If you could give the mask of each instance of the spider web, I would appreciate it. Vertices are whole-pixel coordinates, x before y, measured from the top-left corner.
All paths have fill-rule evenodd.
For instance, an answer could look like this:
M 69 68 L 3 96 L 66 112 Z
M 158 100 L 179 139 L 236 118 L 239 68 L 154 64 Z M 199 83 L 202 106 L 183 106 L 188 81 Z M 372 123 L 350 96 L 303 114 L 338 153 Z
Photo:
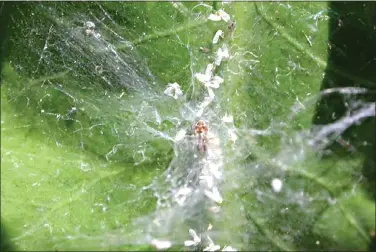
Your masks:
M 22 19 L 12 16 L 20 35 L 11 38 L 19 51 L 12 56 L 10 64 L 6 66 L 3 94 L 12 106 L 13 115 L 2 115 L 2 124 L 17 118 L 28 133 L 78 153 L 69 160 L 64 160 L 64 156 L 50 158 L 63 164 L 67 171 L 52 167 L 49 171 L 57 181 L 57 187 L 67 187 L 68 196 L 60 197 L 45 184 L 53 178 L 43 176 L 43 169 L 35 175 L 33 187 L 39 187 L 37 196 L 30 201 L 37 218 L 25 218 L 23 227 L 12 240 L 17 246 L 39 249 L 46 246 L 43 240 L 30 243 L 32 238 L 47 235 L 50 239 L 49 247 L 56 249 L 133 249 L 151 245 L 158 248 L 199 249 L 230 246 L 237 249 L 270 250 L 274 249 L 285 250 L 298 249 L 303 242 L 310 243 L 317 248 L 327 249 L 324 238 L 318 235 L 312 238 L 312 230 L 318 228 L 328 214 L 345 216 L 346 223 L 337 225 L 356 230 L 355 243 L 367 240 L 367 234 L 359 222 L 346 207 L 347 200 L 357 197 L 362 176 L 358 168 L 363 161 L 363 155 L 343 135 L 350 127 L 374 116 L 375 103 L 362 98 L 370 92 L 364 88 L 338 88 L 326 89 L 315 95 L 308 93 L 303 97 L 296 95 L 289 114 L 263 116 L 263 104 L 259 104 L 252 115 L 240 107 L 229 113 L 232 101 L 226 96 L 230 90 L 220 84 L 219 88 L 205 88 L 196 78 L 196 73 L 204 73 L 215 55 L 208 57 L 199 50 L 189 31 L 172 26 L 174 41 L 189 54 L 188 78 L 173 80 L 181 84 L 184 95 L 176 99 L 165 94 L 167 84 L 160 75 L 150 69 L 148 61 L 142 56 L 148 49 L 142 43 L 164 37 L 163 33 L 142 35 L 130 31 L 125 38 L 121 29 L 130 29 L 129 20 L 115 21 L 116 11 L 108 4 L 39 3 L 35 8 L 26 5 L 18 10 Z M 213 70 L 213 74 L 224 79 L 224 83 L 237 83 L 245 71 L 250 82 L 262 79 L 263 63 L 258 59 L 265 50 L 257 37 L 251 39 L 257 45 L 252 52 L 236 42 L 227 29 L 227 37 L 210 49 L 215 52 L 224 45 L 228 47 L 231 57 Z M 317 101 L 333 95 L 342 97 L 346 106 L 346 113 L 336 116 L 330 124 L 313 126 L 308 122 Z M 212 7 L 204 3 L 199 4 L 163 3 L 164 9 L 167 4 L 174 14 L 158 17 L 166 23 L 187 14 L 191 20 L 204 23 L 204 31 L 212 31 L 206 17 L 212 12 Z M 292 76 L 307 72 L 292 55 L 288 55 L 284 68 L 274 69 L 276 74 L 268 87 L 268 80 L 263 88 L 254 87 L 254 95 L 272 94 Z M 192 134 L 191 127 L 200 118 L 208 122 L 210 135 L 207 154 L 199 152 L 197 135 Z M 2 166 L 22 166 L 16 155 L 17 151 L 7 145 L 1 149 L 5 160 Z M 304 13 L 305 20 L 315 29 L 319 29 L 318 22 L 323 22 L 325 15 L 325 11 L 318 13 Z M 352 156 L 344 161 L 335 158 L 336 152 L 327 147 L 334 143 Z M 7 71 L 15 71 L 28 78 L 21 81 L 13 81 Z M 145 32 L 155 28 L 143 17 L 130 15 L 129 19 L 144 20 Z M 286 9 L 292 16 L 294 7 L 280 2 L 277 8 Z M 133 3 L 126 7 L 128 11 L 136 7 L 148 12 L 146 7 Z M 265 3 L 261 11 L 273 11 L 276 5 Z M 284 107 L 285 103 L 275 100 L 270 106 L 275 108 Z M 257 33 L 261 27 L 259 19 L 250 27 Z M 234 3 L 217 3 L 222 7 L 231 9 Z M 155 48 L 154 55 L 162 55 L 167 52 Z M 241 121 L 249 119 L 247 123 L 237 125 L 232 118 Z M 2 128 L 3 138 L 7 136 L 7 127 Z M 42 199 L 45 194 L 52 196 L 47 201 Z M 341 166 L 341 172 L 330 167 Z M 333 178 L 338 178 L 335 184 L 330 185 Z

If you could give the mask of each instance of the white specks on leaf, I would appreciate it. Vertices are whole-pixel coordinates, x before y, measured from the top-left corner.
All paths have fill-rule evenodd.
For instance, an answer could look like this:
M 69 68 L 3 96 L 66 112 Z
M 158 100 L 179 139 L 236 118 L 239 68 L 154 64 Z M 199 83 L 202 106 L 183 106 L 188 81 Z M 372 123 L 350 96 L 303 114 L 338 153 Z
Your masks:
M 204 75 L 200 73 L 198 73 L 195 75 L 198 80 L 203 83 L 206 87 L 215 88 L 215 89 L 219 88 L 220 84 L 222 84 L 224 82 L 223 78 L 222 78 L 218 76 L 214 76 L 213 78 L 209 79 Z
M 228 60 L 230 57 L 229 51 L 227 46 L 225 45 L 224 45 L 220 48 L 219 48 L 216 54 L 215 64 L 218 66 L 221 64 L 222 60 Z
M 208 64 L 206 68 L 205 73 L 206 76 L 210 76 L 210 78 L 213 74 L 214 70 L 214 65 L 210 63 L 211 64 Z
M 218 206 L 213 206 L 208 209 L 210 212 L 216 213 L 219 213 L 220 211 L 220 207 Z
M 187 187 L 184 187 L 182 188 L 176 193 L 175 198 L 177 203 L 182 206 L 189 195 L 192 191 L 192 189 Z
M 217 22 L 215 21 L 221 21 L 221 17 L 219 15 L 215 14 L 210 14 L 208 18 L 209 20 Z
M 204 192 L 206 196 L 217 203 L 219 203 L 219 204 L 223 202 L 223 200 L 217 188 L 213 188 L 212 191 L 206 190 Z
M 237 249 L 230 246 L 226 246 L 221 250 L 224 251 L 237 251 Z
M 165 240 L 161 240 L 153 239 L 151 242 L 152 246 L 153 246 L 158 250 L 162 250 L 170 248 L 172 245 L 173 244 L 169 241 Z
M 223 83 L 224 81 L 222 77 L 216 76 L 213 77 L 214 65 L 209 63 L 205 71 L 205 74 L 200 73 L 196 73 L 195 75 L 196 79 L 200 81 L 202 83 L 207 87 L 214 88 L 219 88 L 219 85 Z M 214 93 L 213 96 L 214 98 Z
M 330 205 L 332 205 L 336 204 L 336 199 L 331 197 L 328 197 L 327 200 Z
M 222 9 L 221 9 L 216 12 L 217 13 L 211 14 L 209 15 L 208 19 L 212 21 L 216 21 L 215 22 L 223 20 L 223 21 L 228 22 L 231 20 L 230 15 L 227 13 Z
M 217 44 L 221 36 L 223 39 L 224 34 L 222 30 L 218 30 L 215 34 L 212 41 L 213 44 Z
M 193 240 L 186 240 L 184 243 L 184 245 L 188 247 L 193 246 L 194 246 L 198 245 L 201 241 L 201 239 L 193 229 L 189 229 L 189 233 Z
M 85 22 L 85 29 L 86 29 L 85 31 L 87 36 L 93 36 L 98 39 L 101 37 L 101 34 L 97 33 L 94 31 L 96 26 L 95 25 L 93 22 L 89 21 Z
M 96 65 L 95 68 L 95 73 L 98 75 L 102 75 L 104 71 L 103 68 L 103 66 L 101 65 Z
M 153 224 L 159 227 L 161 226 L 159 219 L 154 219 L 152 222 Z
M 211 188 L 213 187 L 214 183 L 213 179 L 214 180 L 212 176 L 200 176 L 199 179 L 205 181 L 208 187 Z
M 38 186 L 40 186 L 40 183 L 38 182 L 36 182 L 32 184 L 33 187 Z
M 201 242 L 201 239 L 193 229 L 189 229 L 189 233 L 195 242 L 197 243 Z
M 177 142 L 183 139 L 184 139 L 184 138 L 186 134 L 186 130 L 182 129 L 176 134 L 175 139 L 176 143 Z
M 210 80 L 210 76 L 204 75 L 206 74 L 196 73 L 195 76 L 197 79 L 198 80 L 203 83 L 205 83 L 209 81 Z
M 273 179 L 271 183 L 273 191 L 277 193 L 279 193 L 281 191 L 283 186 L 283 182 L 279 179 Z
M 209 242 L 208 246 L 203 249 L 203 251 L 216 251 L 220 249 L 220 246 L 215 244 L 214 243 L 210 237 L 208 236 L 207 235 L 208 244 Z
M 209 223 L 207 230 L 210 231 L 213 227 L 211 223 Z
M 230 141 L 233 145 L 237 140 L 238 138 L 236 134 L 234 129 L 229 129 L 228 132 L 230 139 Z
M 184 244 L 186 247 L 195 246 L 198 244 L 196 243 L 195 242 L 191 240 L 188 240 L 184 242 Z
M 85 22 L 85 27 L 88 29 L 95 29 L 95 24 L 93 22 L 89 21 Z
M 228 22 L 231 20 L 230 15 L 227 13 L 222 9 L 221 9 L 217 11 L 218 16 L 220 16 L 223 21 Z
M 119 99 L 121 99 L 125 93 L 126 92 L 122 92 L 119 97 Z
M 230 115 L 225 114 L 222 118 L 222 121 L 226 123 L 232 123 L 233 121 L 233 117 L 234 116 Z
M 312 47 L 312 40 L 311 36 L 307 36 L 304 32 L 304 35 L 310 47 Z
M 216 88 L 216 89 L 219 88 L 220 84 L 222 84 L 224 82 L 223 78 L 222 78 L 218 76 L 214 76 L 209 82 L 205 83 L 207 87 Z
M 81 170 L 85 172 L 87 172 L 91 170 L 88 164 L 84 162 L 81 162 L 80 165 L 80 170 Z
M 205 248 L 204 249 L 203 251 L 217 251 L 221 248 L 220 247 L 219 245 L 211 244 Z
M 158 125 L 160 125 L 162 121 L 160 116 L 157 110 L 154 110 L 155 120 Z
M 183 96 L 183 92 L 182 92 L 179 84 L 175 82 L 173 83 L 169 83 L 167 86 L 166 90 L 164 91 L 164 95 L 165 94 L 176 99 L 181 98 L 179 97 Z

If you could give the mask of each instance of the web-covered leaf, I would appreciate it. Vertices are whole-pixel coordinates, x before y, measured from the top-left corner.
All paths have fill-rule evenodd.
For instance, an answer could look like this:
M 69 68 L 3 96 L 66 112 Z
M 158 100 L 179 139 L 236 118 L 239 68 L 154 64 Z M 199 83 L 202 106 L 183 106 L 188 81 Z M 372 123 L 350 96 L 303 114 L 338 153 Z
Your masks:
M 361 72 L 346 72 L 343 67 L 326 61 L 331 54 L 328 24 L 340 16 L 325 3 L 133 2 L 110 2 L 78 3 L 52 2 L 31 4 L 27 3 L 14 4 L 11 15 L 11 30 L 7 38 L 9 54 L 2 67 L 1 99 L 2 215 L 10 241 L 16 249 L 97 250 L 142 250 L 156 248 L 188 249 L 291 250 L 366 250 L 371 240 L 370 232 L 375 230 L 375 205 L 364 185 L 368 185 L 364 173 L 365 164 L 375 165 L 369 159 L 369 150 L 374 143 L 372 139 L 359 136 L 356 132 L 371 128 L 374 123 L 374 81 Z M 342 114 L 333 112 L 331 122 L 312 124 L 313 118 L 321 116 L 316 101 L 337 95 L 346 106 Z M 323 83 L 337 81 L 330 73 L 353 82 L 348 88 L 323 87 Z M 191 130 L 199 118 L 209 125 L 207 138 Z M 371 24 L 365 18 L 364 27 Z

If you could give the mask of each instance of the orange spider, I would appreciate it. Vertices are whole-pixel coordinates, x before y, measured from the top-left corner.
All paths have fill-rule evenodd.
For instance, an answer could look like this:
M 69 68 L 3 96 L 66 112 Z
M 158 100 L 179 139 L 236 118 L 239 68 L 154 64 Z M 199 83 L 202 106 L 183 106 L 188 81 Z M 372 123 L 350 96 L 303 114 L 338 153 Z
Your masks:
M 200 120 L 195 124 L 194 129 L 194 131 L 197 136 L 198 134 L 198 144 L 197 146 L 199 151 L 202 152 L 206 152 L 208 140 L 206 134 L 208 131 L 208 126 L 206 122 L 202 120 Z
M 206 133 L 208 132 L 208 127 L 206 122 L 202 120 L 198 120 L 198 121 L 194 127 L 195 134 Z

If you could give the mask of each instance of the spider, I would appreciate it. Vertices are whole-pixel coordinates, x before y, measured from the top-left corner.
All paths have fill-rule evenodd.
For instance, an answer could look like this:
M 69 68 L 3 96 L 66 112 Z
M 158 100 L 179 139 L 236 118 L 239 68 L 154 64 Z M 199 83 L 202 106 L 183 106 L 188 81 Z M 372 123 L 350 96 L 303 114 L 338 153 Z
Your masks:
M 208 126 L 206 122 L 202 120 L 198 120 L 198 121 L 194 126 L 194 132 L 198 137 L 198 142 L 197 147 L 200 152 L 205 152 L 207 151 L 207 147 L 208 139 L 206 135 L 206 134 L 208 131 Z
M 197 120 L 199 121 L 195 124 L 194 128 L 195 134 L 206 133 L 208 132 L 208 127 L 207 123 L 203 120 Z

